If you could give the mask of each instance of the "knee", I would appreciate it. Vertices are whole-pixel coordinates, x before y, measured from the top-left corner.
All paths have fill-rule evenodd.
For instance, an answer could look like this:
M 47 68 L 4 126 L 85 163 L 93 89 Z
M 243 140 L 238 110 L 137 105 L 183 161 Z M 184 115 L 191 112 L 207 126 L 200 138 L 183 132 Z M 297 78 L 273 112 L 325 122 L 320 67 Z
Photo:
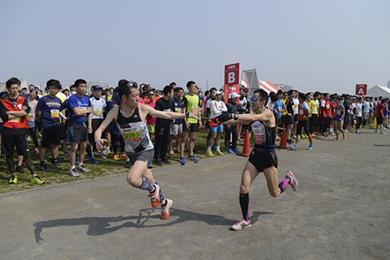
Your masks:
M 269 190 L 269 194 L 273 197 L 275 198 L 279 196 L 281 193 L 278 187 L 276 188 L 278 189 L 275 189 Z
M 127 176 L 127 182 L 132 186 L 136 188 L 139 188 L 141 185 L 142 184 L 142 180 L 140 178 L 136 178 L 133 176 L 129 174 Z
M 71 152 L 75 153 L 77 151 L 78 147 L 78 145 L 74 145 L 76 146 L 72 145 L 71 148 Z
M 240 194 L 247 194 L 249 191 L 249 187 L 247 187 L 243 184 L 241 184 L 240 187 Z

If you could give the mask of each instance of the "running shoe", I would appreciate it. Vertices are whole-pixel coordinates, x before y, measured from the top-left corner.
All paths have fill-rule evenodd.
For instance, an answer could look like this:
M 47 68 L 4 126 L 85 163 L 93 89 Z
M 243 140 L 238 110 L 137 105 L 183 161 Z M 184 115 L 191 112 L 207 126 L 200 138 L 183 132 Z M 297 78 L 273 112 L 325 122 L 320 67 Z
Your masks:
M 31 183 L 35 183 L 36 184 L 41 185 L 45 183 L 45 181 L 41 179 L 38 175 L 35 176 L 31 178 Z
M 131 161 L 129 159 L 127 162 L 126 160 L 125 167 L 131 169 L 132 165 Z
M 386 133 L 382 131 L 382 132 L 379 133 L 381 134 L 386 134 Z
M 75 168 L 74 169 L 70 169 L 69 171 L 69 175 L 71 175 L 73 177 L 79 177 L 79 174 Z
M 235 153 L 231 150 L 233 149 L 224 150 L 226 151 L 226 152 L 230 154 L 234 154 Z
M 297 145 L 293 145 L 293 146 L 288 147 L 293 150 L 298 150 L 298 146 Z
M 119 155 L 117 154 L 114 155 L 114 160 L 119 161 L 120 159 Z
M 232 149 L 231 149 L 234 153 L 238 154 L 242 153 L 236 148 Z
M 244 228 L 249 227 L 251 226 L 251 222 L 250 220 L 246 221 L 243 219 L 240 220 L 240 221 L 234 224 L 231 228 L 232 230 L 239 231 L 243 229 Z
M 311 133 L 312 137 L 316 137 L 316 136 L 313 132 L 312 135 Z
M 126 154 L 124 153 L 123 152 L 120 156 L 121 159 L 126 159 Z
M 334 138 L 333 141 L 340 141 L 340 138 Z
M 165 206 L 161 206 L 162 212 L 161 219 L 163 219 L 163 220 L 168 218 L 170 214 L 170 208 L 172 207 L 173 201 L 169 199 L 166 199 L 167 202 Z
M 161 167 L 163 166 L 162 162 L 159 160 L 155 160 L 155 165 Z
M 56 159 L 57 161 L 61 161 L 61 159 L 58 155 Z
M 219 155 L 223 155 L 223 154 L 220 150 L 216 150 L 216 154 Z
M 195 162 L 196 163 L 200 160 L 196 159 L 194 155 L 192 156 L 188 156 L 188 159 Z
M 105 154 L 104 153 L 103 151 L 100 155 L 101 158 L 105 160 L 107 160 L 107 158 Z
M 169 164 L 170 166 L 171 162 L 170 161 L 165 158 L 166 159 L 163 159 L 160 161 L 166 164 Z
M 47 171 L 48 169 L 47 165 L 45 164 L 47 163 L 41 163 L 39 167 L 39 169 L 43 171 Z
M 184 157 L 180 157 L 179 161 L 183 166 L 185 163 L 185 158 Z
M 169 154 L 172 155 L 174 155 L 175 154 L 173 150 L 170 150 Z
M 69 156 L 70 152 L 68 151 L 67 151 L 62 154 L 65 156 Z
M 77 168 L 79 171 L 86 173 L 88 173 L 90 170 L 84 167 L 84 165 L 80 165 L 80 163 Z
M 312 150 L 313 148 L 313 146 L 311 145 L 306 149 L 308 150 Z
M 295 134 L 291 136 L 293 137 L 291 138 L 296 139 L 296 135 Z
M 99 164 L 99 160 L 98 162 L 94 157 L 90 157 L 89 159 L 89 163 L 92 164 L 96 164 L 94 165 Z
M 16 184 L 18 180 L 18 179 L 17 175 L 12 175 L 9 181 L 9 184 Z
M 17 166 L 16 169 L 16 171 L 22 173 L 26 173 L 26 170 L 21 166 Z
M 346 134 L 344 132 L 343 137 L 344 141 L 346 138 Z
M 356 130 L 355 133 L 360 133 L 360 130 Z
M 294 191 L 296 192 L 298 189 L 298 182 L 297 180 L 291 171 L 288 171 L 286 174 L 286 178 L 287 178 L 291 179 L 290 183 L 289 183 L 293 190 Z
M 62 165 L 57 161 L 59 160 L 54 160 L 56 161 L 52 161 L 51 165 L 57 167 L 62 167 Z
M 331 131 L 333 132 L 330 132 L 330 135 L 333 136 L 335 135 L 335 132 Z
M 287 143 L 290 145 L 291 145 L 295 142 L 290 139 L 287 139 Z
M 376 133 L 378 133 L 378 131 L 373 132 Z
M 207 151 L 206 150 L 205 154 L 210 157 L 213 157 L 214 156 L 211 150 Z
M 151 204 L 153 208 L 156 208 L 159 204 L 161 200 L 160 195 L 160 186 L 155 184 L 152 185 L 156 188 L 155 189 L 154 192 L 152 192 L 147 196 L 151 198 Z

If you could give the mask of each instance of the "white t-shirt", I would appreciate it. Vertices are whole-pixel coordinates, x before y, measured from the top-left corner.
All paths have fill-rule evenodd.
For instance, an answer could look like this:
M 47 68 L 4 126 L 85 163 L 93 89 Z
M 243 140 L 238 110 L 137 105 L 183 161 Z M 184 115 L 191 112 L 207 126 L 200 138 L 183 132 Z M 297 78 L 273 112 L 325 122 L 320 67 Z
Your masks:
M 211 104 L 211 114 L 210 118 L 214 118 L 222 114 L 222 112 L 227 112 L 227 108 L 224 102 L 223 101 L 219 101 L 213 100 Z
M 362 103 L 357 103 L 355 109 L 356 107 L 356 116 L 358 117 L 362 117 Z
M 293 98 L 294 106 L 294 114 L 297 115 L 298 115 L 299 103 L 299 99 L 297 98 Z
M 92 119 L 104 119 L 103 115 L 104 109 L 106 106 L 106 101 L 100 97 L 98 101 L 95 97 L 91 97 L 90 99 L 92 111 L 91 116 L 92 114 Z
M 247 101 L 246 97 L 243 97 L 243 99 L 239 101 L 239 105 L 240 105 L 242 109 L 246 109 Z

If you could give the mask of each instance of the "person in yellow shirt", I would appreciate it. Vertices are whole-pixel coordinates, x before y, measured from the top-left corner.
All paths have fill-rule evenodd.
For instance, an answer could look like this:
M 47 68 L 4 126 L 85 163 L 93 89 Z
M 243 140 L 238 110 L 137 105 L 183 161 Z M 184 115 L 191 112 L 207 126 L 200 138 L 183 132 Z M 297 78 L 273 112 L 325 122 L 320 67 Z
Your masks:
M 319 99 L 320 94 L 319 92 L 315 92 L 313 96 L 313 98 L 310 102 L 311 107 L 310 108 L 311 117 L 310 124 L 310 132 L 312 136 L 312 137 L 316 137 L 315 132 L 317 129 L 318 118 L 319 102 L 318 97 Z

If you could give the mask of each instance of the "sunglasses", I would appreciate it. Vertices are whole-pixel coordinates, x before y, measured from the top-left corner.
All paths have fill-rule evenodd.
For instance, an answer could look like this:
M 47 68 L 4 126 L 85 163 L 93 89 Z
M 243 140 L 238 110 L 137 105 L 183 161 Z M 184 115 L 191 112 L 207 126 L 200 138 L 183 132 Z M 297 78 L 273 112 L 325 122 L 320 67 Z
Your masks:
M 252 96 L 251 101 L 255 101 L 254 102 L 258 100 L 260 100 L 260 101 L 265 99 L 255 98 L 257 97 L 253 97 Z
M 154 93 L 150 93 L 149 96 L 154 95 L 156 95 Z

